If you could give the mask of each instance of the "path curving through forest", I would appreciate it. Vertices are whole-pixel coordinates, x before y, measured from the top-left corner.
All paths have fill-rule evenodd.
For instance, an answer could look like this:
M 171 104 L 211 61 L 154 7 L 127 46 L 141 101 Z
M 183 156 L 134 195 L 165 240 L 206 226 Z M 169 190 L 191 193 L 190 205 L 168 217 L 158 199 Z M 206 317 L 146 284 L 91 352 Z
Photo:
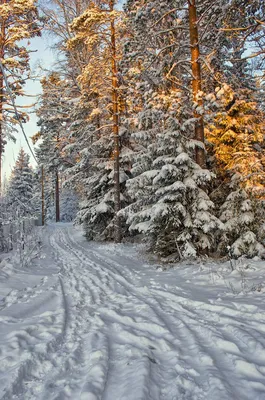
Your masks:
M 43 400 L 245 400 L 261 400 L 265 399 L 265 314 L 263 306 L 259 307 L 248 299 L 222 299 L 215 297 L 209 298 L 209 292 L 203 287 L 198 288 L 184 284 L 178 276 L 177 270 L 159 271 L 144 261 L 133 246 L 86 243 L 79 232 L 69 224 L 48 225 L 45 232 L 44 258 L 26 271 L 17 270 L 14 275 L 0 282 L 4 286 L 9 284 L 14 287 L 0 299 L 0 399 Z M 25 286 L 29 281 L 34 284 Z

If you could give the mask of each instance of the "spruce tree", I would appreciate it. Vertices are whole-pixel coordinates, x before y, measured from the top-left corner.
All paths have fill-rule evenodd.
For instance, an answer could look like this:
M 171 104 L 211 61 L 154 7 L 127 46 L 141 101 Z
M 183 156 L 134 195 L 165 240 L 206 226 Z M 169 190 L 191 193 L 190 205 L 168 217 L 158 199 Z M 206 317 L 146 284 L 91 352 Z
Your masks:
M 222 88 L 218 88 L 214 94 L 207 96 L 208 101 L 216 107 L 213 120 L 207 127 L 207 138 L 212 155 L 218 184 L 211 193 L 211 197 L 217 206 L 217 210 L 224 225 L 224 229 L 220 239 L 219 249 L 224 255 L 230 247 L 230 253 L 234 258 L 243 255 L 251 256 L 258 255 L 263 255 L 264 251 L 262 244 L 264 240 L 264 206 L 263 201 L 265 193 L 264 179 L 265 175 L 265 155 L 263 145 L 263 130 L 264 113 L 252 93 L 250 89 L 241 89 L 236 92 L 225 84 Z
M 169 118 L 165 124 L 164 130 L 156 133 L 154 141 L 150 137 L 151 131 L 135 133 L 135 138 L 146 138 L 147 145 L 141 156 L 137 156 L 132 169 L 133 178 L 127 181 L 128 191 L 134 202 L 122 211 L 126 217 L 131 232 L 137 231 L 144 234 L 151 249 L 161 256 L 166 256 L 174 254 L 174 257 L 180 259 L 187 258 L 215 251 L 217 235 L 223 225 L 214 215 L 214 205 L 204 190 L 211 180 L 210 172 L 202 168 L 193 160 L 194 142 L 186 137 L 184 131 L 185 125 L 181 126 L 175 118 Z
M 243 189 L 238 189 L 231 192 L 226 199 L 220 210 L 220 218 L 224 225 L 224 229 L 219 244 L 219 249 L 222 255 L 229 253 L 233 258 L 237 258 L 241 256 L 246 256 L 250 257 L 259 256 L 265 259 L 265 249 L 264 245 L 265 235 L 264 225 L 265 221 L 264 204 L 252 196 Z
M 29 164 L 29 155 L 21 148 L 14 168 L 12 172 L 10 183 L 7 191 L 7 195 L 8 200 L 9 208 L 13 215 L 16 214 L 20 216 L 27 216 L 31 217 L 36 211 L 33 189 L 34 187 L 34 174 L 32 169 Z

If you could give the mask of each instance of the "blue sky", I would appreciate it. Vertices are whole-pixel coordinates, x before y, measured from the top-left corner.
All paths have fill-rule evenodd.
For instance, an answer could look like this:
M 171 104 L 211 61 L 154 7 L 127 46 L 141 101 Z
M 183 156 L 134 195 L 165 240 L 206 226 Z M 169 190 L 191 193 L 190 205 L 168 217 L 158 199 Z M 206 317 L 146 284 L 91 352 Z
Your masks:
M 38 37 L 31 39 L 30 49 L 35 51 L 30 56 L 31 69 L 35 72 L 40 72 L 38 65 L 45 69 L 48 69 L 54 61 L 54 54 L 49 48 L 49 44 L 50 44 L 45 36 L 41 37 Z M 3 157 L 3 176 L 9 176 L 16 160 L 19 149 L 23 147 L 28 154 L 30 153 L 20 128 L 18 127 L 18 133 L 15 134 L 16 139 L 16 143 L 9 141 L 5 149 L 5 153 Z M 25 92 L 31 96 L 33 95 L 37 97 L 41 92 L 41 87 L 39 79 L 28 81 L 25 87 Z M 30 121 L 24 125 L 25 132 L 29 138 L 39 130 L 36 124 L 36 116 L 34 113 L 30 115 Z M 19 99 L 19 104 L 28 105 L 32 104 L 34 102 L 34 98 L 30 97 L 26 97 Z M 33 166 L 36 164 L 32 156 L 31 157 L 31 163 Z M 31 140 L 29 140 L 31 145 Z

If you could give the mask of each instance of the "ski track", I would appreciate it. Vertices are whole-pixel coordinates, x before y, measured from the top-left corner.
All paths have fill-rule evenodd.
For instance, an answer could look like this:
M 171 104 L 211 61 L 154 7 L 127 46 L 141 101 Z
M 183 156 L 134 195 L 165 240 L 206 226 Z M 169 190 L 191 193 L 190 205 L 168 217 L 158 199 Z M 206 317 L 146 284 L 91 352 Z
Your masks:
M 192 294 L 174 284 L 167 290 L 154 278 L 148 286 L 142 284 L 143 271 L 134 269 L 135 264 L 141 265 L 142 261 L 125 254 L 108 252 L 107 246 L 86 246 L 76 239 L 71 226 L 53 225 L 47 228 L 47 255 L 49 262 L 57 266 L 58 272 L 49 277 L 45 276 L 35 285 L 19 290 L 14 288 L 0 301 L 0 324 L 5 330 L 4 341 L 0 340 L 0 391 L 0 399 L 43 400 L 232 400 L 265 400 L 265 313 L 255 305 L 225 301 L 220 302 L 194 299 Z

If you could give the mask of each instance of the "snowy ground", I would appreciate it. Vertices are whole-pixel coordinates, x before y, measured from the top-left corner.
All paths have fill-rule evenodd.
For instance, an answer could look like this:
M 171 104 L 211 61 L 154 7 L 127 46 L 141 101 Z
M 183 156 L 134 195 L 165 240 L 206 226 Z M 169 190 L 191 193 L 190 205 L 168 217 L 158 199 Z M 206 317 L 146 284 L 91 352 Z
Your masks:
M 100 400 L 265 400 L 265 305 L 263 284 L 264 276 L 262 261 L 235 262 L 236 271 L 230 273 L 229 264 L 204 264 L 184 265 L 165 271 L 147 263 L 133 245 L 105 245 L 86 243 L 79 232 L 69 225 L 58 224 L 47 227 L 44 236 L 44 247 L 38 257 L 28 267 L 25 261 L 23 267 L 7 260 L 0 263 L 0 399 L 43 400 L 63 399 Z

